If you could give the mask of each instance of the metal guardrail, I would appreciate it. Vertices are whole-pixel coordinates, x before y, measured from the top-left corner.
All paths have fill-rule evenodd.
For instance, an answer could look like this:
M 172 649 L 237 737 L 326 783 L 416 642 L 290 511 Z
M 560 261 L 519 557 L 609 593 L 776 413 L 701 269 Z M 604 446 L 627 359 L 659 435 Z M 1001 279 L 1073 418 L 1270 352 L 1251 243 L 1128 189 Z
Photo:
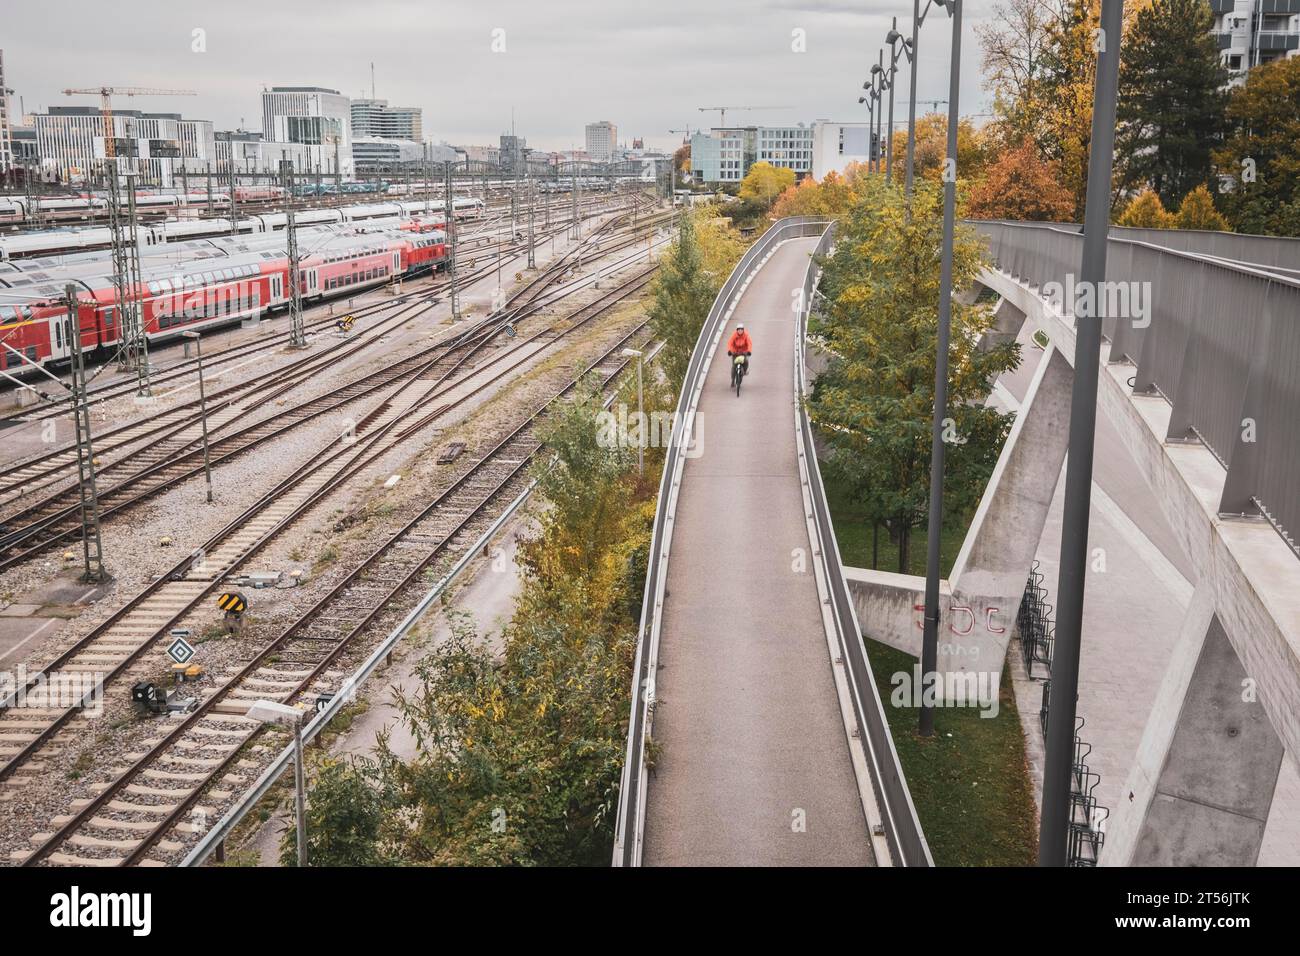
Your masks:
M 616 866 L 639 866 L 642 858 L 647 780 L 646 745 L 653 717 L 655 681 L 666 576 L 677 499 L 700 396 L 713 348 L 742 291 L 759 265 L 778 243 L 787 239 L 823 234 L 828 221 L 809 217 L 790 217 L 777 221 L 747 250 L 718 293 L 699 336 L 685 376 L 666 453 L 652 535 L 634 665 L 627 749 L 622 773 L 612 863 Z
M 799 444 L 803 452 L 814 520 L 820 545 L 818 557 L 829 585 L 831 606 L 859 738 L 862 742 L 892 860 L 906 866 L 934 866 L 933 860 L 908 789 L 867 654 L 841 563 L 839 549 L 817 459 L 811 422 L 803 399 L 809 391 L 806 375 L 805 344 L 808 320 L 821 270 L 816 259 L 830 248 L 834 231 L 833 222 L 826 230 L 816 248 L 805 277 L 798 320 L 795 369 L 798 409 Z
M 1103 334 L 1111 341 L 1111 361 L 1130 360 L 1137 368 L 1132 384 L 1136 392 L 1160 394 L 1173 406 L 1166 441 L 1202 441 L 1216 456 L 1228 472 L 1218 509 L 1224 515 L 1264 514 L 1298 557 L 1300 526 L 1300 429 L 1295 428 L 1295 409 L 1300 406 L 1300 279 L 1215 258 L 1114 236 L 1113 229 L 1108 246 L 1106 281 L 1111 291 L 1122 285 L 1141 294 L 1150 311 L 1143 317 L 1104 315 Z M 999 222 L 971 222 L 986 239 L 998 268 L 1040 289 L 1049 281 L 1061 283 L 1078 274 L 1083 237 L 1072 229 Z
M 1247 265 L 1255 265 L 1300 272 L 1300 238 L 1279 237 L 1217 231 L 1128 227 L 1111 225 L 1108 237 L 1147 243 L 1165 248 L 1224 259 Z M 977 227 L 985 224 L 1062 230 L 1082 233 L 1082 226 L 1076 223 L 1054 222 L 1025 222 L 1001 220 L 968 220 L 969 224 Z
M 491 540 L 529 498 L 537 483 L 535 478 L 427 593 L 407 615 L 371 653 L 353 675 L 344 681 L 342 688 L 303 728 L 302 735 L 305 744 L 315 739 L 346 705 L 354 699 L 358 689 L 389 656 L 397 644 L 405 639 L 453 582 L 487 546 Z M 179 865 L 186 867 L 201 865 L 221 845 L 231 832 L 254 808 L 293 763 L 295 748 L 290 744 L 282 750 L 249 790 L 196 845 Z

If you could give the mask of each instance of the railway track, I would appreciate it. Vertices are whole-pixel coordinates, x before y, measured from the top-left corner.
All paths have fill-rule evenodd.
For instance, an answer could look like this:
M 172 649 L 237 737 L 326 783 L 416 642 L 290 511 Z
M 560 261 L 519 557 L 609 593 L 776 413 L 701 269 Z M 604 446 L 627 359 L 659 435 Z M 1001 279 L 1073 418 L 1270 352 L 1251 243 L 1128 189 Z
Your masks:
M 244 343 L 205 357 L 205 368 L 213 369 L 225 362 L 236 360 L 257 352 L 279 347 L 287 343 L 290 331 L 285 330 L 255 342 Z M 461 264 L 473 270 L 481 262 L 497 259 L 499 239 L 471 234 L 462 239 L 462 257 L 467 252 L 484 252 L 470 257 Z M 47 404 L 12 415 L 0 418 L 0 423 L 32 422 L 67 413 L 67 397 L 57 396 Z M 137 388 L 134 380 L 122 382 L 110 382 L 91 390 L 91 404 L 108 399 L 132 394 Z M 197 359 L 184 359 L 175 365 L 154 374 L 153 383 L 157 385 L 192 373 L 197 366 Z M 548 229 L 536 235 L 533 244 L 536 249 L 555 235 L 563 233 L 570 219 L 567 214 Z M 502 256 L 513 256 L 527 249 L 526 241 L 512 242 L 500 249 Z M 331 315 L 306 322 L 307 330 L 330 327 L 338 316 Z M 435 295 L 450 288 L 449 280 L 443 278 L 434 290 L 423 290 L 415 295 Z M 459 280 L 463 283 L 475 281 L 492 270 L 482 267 L 474 275 L 466 275 Z M 353 311 L 360 316 L 394 303 L 379 303 Z M 610 210 L 580 211 L 580 218 L 586 219 Z
M 553 342 L 582 328 L 646 285 L 653 270 L 645 270 L 594 302 L 522 341 L 511 353 L 524 352 L 501 370 L 491 367 L 512 356 L 502 355 L 471 370 L 468 383 L 452 381 L 452 368 L 438 381 L 417 381 L 395 394 L 358 426 L 353 444 L 329 443 L 231 523 L 167 571 L 79 641 L 26 680 L 24 687 L 0 702 L 0 781 L 20 772 L 40 773 L 44 766 L 32 760 L 39 752 L 59 746 L 59 733 L 71 733 L 81 725 L 94 698 L 88 694 L 76 701 L 56 700 L 51 682 L 53 675 L 96 674 L 105 686 L 127 675 L 150 647 L 180 622 L 229 577 L 326 496 L 402 442 L 410 440 L 453 408 L 550 347 Z M 465 366 L 485 344 L 482 340 L 465 348 L 458 365 Z M 5 707 L 15 701 L 21 689 L 24 707 Z M 450 400 L 448 391 L 467 384 L 473 388 L 459 387 L 459 396 Z
M 312 363 L 286 378 L 282 369 L 272 373 L 274 388 L 250 401 L 246 391 L 217 402 L 209 414 L 209 444 L 213 465 L 222 463 L 294 428 L 374 394 L 400 380 L 428 374 L 431 362 L 436 362 L 445 346 L 441 343 L 388 366 L 340 389 L 302 402 L 255 423 L 243 425 L 226 434 L 227 429 L 298 386 L 318 370 Z M 177 424 L 157 425 L 147 430 L 148 445 L 100 470 L 100 476 L 134 465 L 138 470 L 100 492 L 101 520 L 112 517 L 200 472 L 202 453 L 198 413 Z M 81 533 L 79 505 L 67 503 L 61 489 L 5 518 L 9 529 L 0 535 L 0 571 L 12 567 L 44 551 L 48 547 Z M 534 298 L 587 251 L 581 245 L 556 261 L 512 296 L 506 321 L 521 319 L 525 307 L 536 311 Z M 608 253 L 612 249 L 600 246 L 601 231 L 588 238 L 593 256 Z M 45 467 L 71 471 L 66 454 Z M 128 432 L 122 443 L 139 441 L 140 435 Z M 635 235 L 613 249 L 639 242 Z M 487 324 L 503 319 L 488 317 Z
M 337 692 L 345 657 L 361 653 L 417 600 L 425 573 L 441 560 L 455 560 L 520 492 L 528 480 L 528 467 L 542 447 L 535 429 L 550 407 L 590 376 L 609 389 L 630 361 L 620 354 L 624 345 L 645 335 L 645 323 L 623 336 L 554 395 L 462 467 L 434 499 L 411 518 L 176 725 L 156 736 L 143 754 L 49 833 L 40 835 L 37 847 L 17 861 L 24 865 L 165 865 L 205 830 L 202 821 L 217 818 L 212 806 L 194 814 L 204 797 L 214 804 L 231 801 L 259 767 L 249 746 L 263 729 L 244 714 L 252 702 L 264 698 L 297 705 L 319 694 Z

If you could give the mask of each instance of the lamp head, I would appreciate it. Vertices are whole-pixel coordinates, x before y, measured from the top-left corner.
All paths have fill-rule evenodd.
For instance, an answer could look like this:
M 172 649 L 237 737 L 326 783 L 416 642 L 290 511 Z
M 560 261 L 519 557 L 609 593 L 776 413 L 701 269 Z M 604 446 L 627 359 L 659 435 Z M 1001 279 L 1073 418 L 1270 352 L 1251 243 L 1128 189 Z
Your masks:
M 887 33 L 886 40 L 891 46 L 896 43 L 902 38 L 900 33 L 896 29 L 892 29 Z
M 881 73 L 883 68 L 878 64 L 873 64 L 870 71 L 873 77 Z

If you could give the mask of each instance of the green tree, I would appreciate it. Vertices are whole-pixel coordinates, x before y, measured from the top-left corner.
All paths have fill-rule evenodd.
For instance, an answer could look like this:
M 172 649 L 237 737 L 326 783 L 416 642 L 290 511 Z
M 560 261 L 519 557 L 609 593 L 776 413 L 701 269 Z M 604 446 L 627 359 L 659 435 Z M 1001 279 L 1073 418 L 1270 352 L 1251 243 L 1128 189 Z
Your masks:
M 1246 83 L 1232 90 L 1227 107 L 1229 134 L 1223 146 L 1214 152 L 1214 162 L 1222 175 L 1229 176 L 1231 188 L 1220 194 L 1221 207 L 1237 232 L 1300 236 L 1300 58 L 1288 58 L 1250 69 Z
M 668 254 L 663 260 L 653 286 L 653 301 L 649 310 L 652 327 L 664 344 L 659 357 L 660 366 L 674 393 L 680 390 L 692 353 L 716 294 L 725 278 L 707 273 L 695 232 L 694 215 L 682 216 L 679 234 Z
M 1121 186 L 1126 192 L 1150 185 L 1167 208 L 1175 208 L 1186 194 L 1211 176 L 1211 149 L 1221 142 L 1225 126 L 1228 72 L 1221 62 L 1213 31 L 1213 14 L 1205 0 L 1158 0 L 1139 12 L 1121 47 L 1121 62 L 1116 153 Z
M 900 543 L 900 571 L 908 568 L 910 531 L 924 520 L 927 507 L 942 232 L 942 189 L 938 183 L 917 181 L 912 219 L 906 217 L 901 190 L 878 183 L 867 184 L 855 205 L 842 220 L 834 252 L 827 262 L 821 286 L 828 302 L 814 329 L 831 355 L 828 369 L 817 378 L 809 409 L 828 445 L 828 465 L 852 487 L 855 498 L 871 518 L 886 522 Z M 993 321 L 985 305 L 964 306 L 953 301 L 948 416 L 953 419 L 945 466 L 945 504 L 949 514 L 967 513 L 979 501 L 1011 419 L 983 403 L 997 375 L 1018 363 L 1018 348 L 1013 342 L 982 350 L 977 343 Z M 955 288 L 968 288 L 981 268 L 983 244 L 973 230 L 960 226 L 955 237 L 953 279 Z
M 385 794 L 372 764 L 325 760 L 316 777 L 307 808 L 308 860 L 312 866 L 367 866 L 384 865 L 389 861 L 383 851 L 380 837 L 385 811 Z M 297 828 L 291 825 L 281 839 L 281 864 L 287 866 L 297 865 Z

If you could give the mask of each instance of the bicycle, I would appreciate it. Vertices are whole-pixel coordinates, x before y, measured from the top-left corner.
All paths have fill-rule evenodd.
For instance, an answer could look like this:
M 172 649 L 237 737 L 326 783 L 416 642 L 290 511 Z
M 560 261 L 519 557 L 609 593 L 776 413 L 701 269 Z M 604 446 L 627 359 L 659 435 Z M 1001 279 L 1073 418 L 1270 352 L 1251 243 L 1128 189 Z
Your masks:
M 733 387 L 738 398 L 740 394 L 742 381 L 747 372 L 749 353 L 734 353 L 728 352 L 728 356 L 733 356 L 733 360 L 731 372 L 731 387 Z

